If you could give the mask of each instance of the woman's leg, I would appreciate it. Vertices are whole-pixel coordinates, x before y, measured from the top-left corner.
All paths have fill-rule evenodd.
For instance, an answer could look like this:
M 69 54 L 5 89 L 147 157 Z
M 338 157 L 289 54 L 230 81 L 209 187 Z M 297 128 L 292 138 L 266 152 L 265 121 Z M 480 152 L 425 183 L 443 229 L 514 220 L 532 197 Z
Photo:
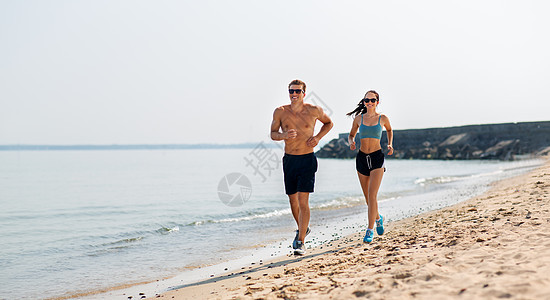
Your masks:
M 370 177 L 368 176 L 366 176 L 358 172 L 357 172 L 359 179 L 360 184 L 365 198 L 365 201 L 368 207 L 369 184 Z
M 370 179 L 368 182 L 369 184 L 367 189 L 368 193 L 367 198 L 368 208 L 369 206 L 368 217 L 369 221 L 368 224 L 368 228 L 373 229 L 375 225 L 375 221 L 379 216 L 378 208 L 377 195 L 382 179 L 384 172 L 384 168 L 379 168 L 371 171 L 370 174 Z
M 366 176 L 358 172 L 359 179 L 360 183 L 365 199 L 365 201 L 367 205 L 367 211 L 368 209 L 367 215 L 369 222 L 369 227 L 367 228 L 374 228 L 370 226 L 371 205 L 369 205 L 369 194 L 370 176 Z

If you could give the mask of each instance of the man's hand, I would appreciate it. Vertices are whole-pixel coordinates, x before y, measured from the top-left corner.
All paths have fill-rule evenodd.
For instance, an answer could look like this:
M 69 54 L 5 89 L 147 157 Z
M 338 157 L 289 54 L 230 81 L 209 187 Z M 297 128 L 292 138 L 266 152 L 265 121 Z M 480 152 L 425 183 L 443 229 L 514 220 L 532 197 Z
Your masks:
M 311 137 L 307 140 L 306 144 L 310 147 L 314 147 L 318 145 L 319 141 L 320 140 L 316 137 L 315 136 Z
M 293 129 L 288 130 L 286 133 L 283 134 L 285 135 L 284 139 L 292 139 L 297 137 L 297 130 Z

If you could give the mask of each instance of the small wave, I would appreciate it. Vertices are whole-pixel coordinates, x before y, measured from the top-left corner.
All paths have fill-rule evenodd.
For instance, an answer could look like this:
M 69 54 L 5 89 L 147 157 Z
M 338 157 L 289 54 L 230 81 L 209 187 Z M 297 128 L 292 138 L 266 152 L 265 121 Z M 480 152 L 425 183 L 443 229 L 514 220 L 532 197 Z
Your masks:
M 104 254 L 113 253 L 124 250 L 131 247 L 135 245 L 135 243 L 140 241 L 145 238 L 141 236 L 137 236 L 139 237 L 121 239 L 116 241 L 101 244 L 97 246 L 92 246 L 94 249 L 99 248 L 88 253 L 85 255 L 95 257 L 100 256 Z
M 250 221 L 259 219 L 263 219 L 288 215 L 292 213 L 290 208 L 289 208 L 262 213 L 258 213 L 246 216 L 239 217 L 227 218 L 215 220 L 211 220 L 195 221 L 187 224 L 186 226 L 201 226 L 206 224 L 215 223 L 229 223 L 246 221 Z M 357 205 L 363 203 L 364 200 L 362 196 L 357 197 L 342 197 L 331 200 L 327 202 L 316 205 L 311 207 L 312 210 L 317 209 L 323 210 L 334 209 L 356 206 Z M 387 198 L 382 200 L 388 200 Z
M 378 199 L 378 203 L 384 202 L 388 202 L 394 200 L 400 199 L 402 197 L 400 196 L 393 196 L 395 197 L 391 197 Z
M 288 209 L 278 210 L 266 213 L 243 217 L 233 218 L 229 218 L 218 220 L 214 220 L 210 222 L 214 223 L 219 223 L 236 222 L 252 220 L 259 219 L 267 218 L 291 214 L 291 211 L 289 207 Z
M 221 219 L 215 220 L 209 220 L 195 221 L 187 224 L 186 226 L 201 226 L 206 224 L 215 223 L 226 223 L 246 221 L 280 216 L 288 214 L 292 214 L 290 208 L 287 209 L 279 210 L 263 213 L 255 214 L 247 216 Z
M 188 224 L 186 225 L 188 226 L 199 226 L 209 222 L 211 221 L 194 221 L 196 222 L 192 222 Z
M 155 231 L 158 233 L 163 234 L 167 234 L 178 231 L 180 230 L 179 226 L 175 226 L 171 228 L 163 226 Z
M 197 221 L 191 222 L 184 226 L 200 226 L 213 223 L 229 223 L 246 221 L 250 221 L 260 219 L 264 219 L 281 216 L 288 215 L 292 213 L 290 207 L 285 209 L 276 210 L 262 213 L 257 213 L 246 216 L 227 218 L 212 220 L 213 219 L 207 220 Z M 363 196 L 357 196 L 353 197 L 340 197 L 311 207 L 312 210 L 316 209 L 323 210 L 335 209 L 355 206 L 364 202 Z M 381 199 L 384 200 L 392 200 L 390 199 Z
M 364 201 L 362 197 L 341 197 L 332 200 L 328 202 L 312 207 L 312 209 L 333 209 L 354 206 L 363 202 Z
M 132 243 L 137 242 L 143 239 L 143 237 L 139 236 L 141 237 L 129 238 L 123 239 L 113 242 L 102 244 L 102 246 L 108 246 L 124 244 Z
M 428 178 L 422 178 L 415 180 L 415 184 L 422 186 L 429 184 L 440 184 L 454 182 L 459 180 L 463 180 L 497 175 L 502 173 L 507 170 L 497 170 L 491 172 L 474 174 L 470 175 L 452 176 L 443 176 Z
M 438 184 L 447 183 L 459 180 L 460 178 L 461 177 L 451 176 L 441 176 L 439 177 L 426 178 L 422 178 L 415 180 L 415 184 L 423 186 L 429 184 Z
M 491 176 L 503 173 L 506 170 L 496 170 L 496 171 L 485 173 L 481 173 L 468 176 L 465 177 L 469 178 L 476 178 L 488 176 Z

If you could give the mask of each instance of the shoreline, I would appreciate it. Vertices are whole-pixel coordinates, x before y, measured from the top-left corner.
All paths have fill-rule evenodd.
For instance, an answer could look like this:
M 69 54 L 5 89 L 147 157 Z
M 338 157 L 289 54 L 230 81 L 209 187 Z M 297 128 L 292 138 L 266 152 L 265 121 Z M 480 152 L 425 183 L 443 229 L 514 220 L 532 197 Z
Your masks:
M 550 294 L 549 279 L 546 275 L 550 270 L 550 229 L 550 218 L 545 205 L 550 203 L 550 161 L 547 156 L 544 164 L 532 171 L 493 183 L 488 191 L 452 206 L 392 222 L 386 226 L 386 235 L 376 236 L 372 244 L 362 244 L 362 233 L 357 233 L 307 251 L 304 257 L 288 255 L 252 266 L 238 273 L 232 273 L 177 287 L 156 297 L 174 299 L 194 298 L 205 299 L 266 298 L 350 298 L 367 296 L 374 299 L 393 298 L 428 298 L 436 292 L 447 298 L 468 297 L 496 298 L 500 297 L 536 299 Z
M 49 299 L 102 299 L 106 298 L 115 299 L 125 299 L 130 295 L 134 299 L 144 296 L 150 297 L 167 292 L 172 289 L 197 285 L 202 283 L 236 277 L 255 271 L 273 268 L 280 261 L 290 260 L 289 262 L 296 260 L 291 253 L 290 246 L 285 246 L 291 244 L 292 237 L 285 241 L 278 241 L 272 244 L 256 247 L 254 252 L 244 256 L 201 266 L 172 276 L 148 280 L 144 282 L 131 283 L 99 289 L 85 291 L 57 296 Z M 308 256 L 318 250 L 322 252 L 337 251 L 342 240 L 348 238 L 351 233 L 364 232 L 362 223 L 356 226 L 357 217 L 362 218 L 361 213 L 351 215 L 345 214 L 340 221 L 330 221 L 326 223 L 318 224 L 308 242 Z M 386 228 L 392 228 L 393 224 L 401 221 L 408 217 L 400 214 L 401 216 L 385 214 L 386 219 L 390 215 Z M 517 170 L 523 168 L 537 169 L 546 162 L 543 158 L 534 166 L 528 166 L 508 168 L 503 170 Z M 483 190 L 488 190 L 495 183 L 504 179 L 496 179 L 493 183 L 484 186 Z M 320 220 L 328 220 L 326 216 L 322 217 L 316 216 Z M 423 214 L 423 209 L 419 209 L 415 214 Z M 358 241 L 362 242 L 362 235 L 359 233 Z M 496 174 L 492 173 L 479 173 L 483 175 Z M 350 209 L 353 207 L 346 207 L 342 210 Z M 477 195 L 485 193 L 481 190 Z M 471 197 L 460 201 L 468 201 Z M 415 202 L 417 198 L 409 200 Z M 426 212 L 433 211 L 432 208 Z M 332 229 L 324 225 L 329 225 Z

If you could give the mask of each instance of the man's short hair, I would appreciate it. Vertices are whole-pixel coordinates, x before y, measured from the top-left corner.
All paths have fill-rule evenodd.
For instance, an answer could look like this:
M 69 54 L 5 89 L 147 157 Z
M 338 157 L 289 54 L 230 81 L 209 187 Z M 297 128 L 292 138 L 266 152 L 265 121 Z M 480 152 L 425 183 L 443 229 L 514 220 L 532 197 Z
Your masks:
M 306 89 L 306 85 L 303 81 L 296 79 L 292 81 L 291 81 L 288 87 L 290 88 L 291 85 L 301 85 L 302 87 L 302 89 L 305 93 Z

